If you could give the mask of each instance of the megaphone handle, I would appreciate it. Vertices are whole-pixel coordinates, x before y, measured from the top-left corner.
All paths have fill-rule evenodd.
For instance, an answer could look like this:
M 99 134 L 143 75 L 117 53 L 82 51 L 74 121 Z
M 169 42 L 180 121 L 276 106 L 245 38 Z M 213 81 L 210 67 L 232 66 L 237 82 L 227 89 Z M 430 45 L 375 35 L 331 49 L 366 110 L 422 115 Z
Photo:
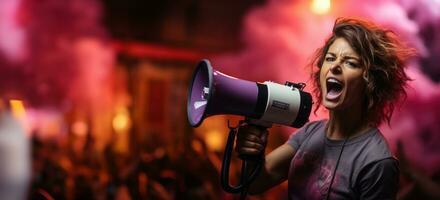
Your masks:
M 241 174 L 240 183 L 235 186 L 229 185 L 229 173 L 231 157 L 236 134 L 237 132 L 237 127 L 231 127 L 227 124 L 230 130 L 225 148 L 225 152 L 222 164 L 221 175 L 221 183 L 224 190 L 230 193 L 236 193 L 241 192 L 240 199 L 245 199 L 247 193 L 247 189 L 250 183 L 255 179 L 262 167 L 263 163 L 260 155 L 260 159 L 245 157 L 242 158 L 242 170 Z M 249 176 L 247 171 L 249 159 L 251 159 L 256 163 Z

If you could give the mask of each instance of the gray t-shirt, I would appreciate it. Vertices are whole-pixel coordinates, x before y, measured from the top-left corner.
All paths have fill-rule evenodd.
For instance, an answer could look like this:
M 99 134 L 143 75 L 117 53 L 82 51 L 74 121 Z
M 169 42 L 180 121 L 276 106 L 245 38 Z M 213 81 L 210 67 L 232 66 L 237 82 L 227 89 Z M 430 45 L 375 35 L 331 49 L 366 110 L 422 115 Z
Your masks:
M 362 135 L 349 139 L 344 145 L 344 140 L 334 140 L 328 139 L 325 135 L 326 120 L 309 123 L 290 137 L 287 143 L 295 149 L 296 153 L 291 162 L 288 178 L 289 195 L 289 199 L 325 199 L 342 146 L 344 146 L 334 180 L 331 188 L 330 199 L 379 199 L 383 200 L 388 199 L 395 199 L 398 186 L 399 173 L 398 162 L 392 155 L 384 137 L 377 128 L 372 128 Z

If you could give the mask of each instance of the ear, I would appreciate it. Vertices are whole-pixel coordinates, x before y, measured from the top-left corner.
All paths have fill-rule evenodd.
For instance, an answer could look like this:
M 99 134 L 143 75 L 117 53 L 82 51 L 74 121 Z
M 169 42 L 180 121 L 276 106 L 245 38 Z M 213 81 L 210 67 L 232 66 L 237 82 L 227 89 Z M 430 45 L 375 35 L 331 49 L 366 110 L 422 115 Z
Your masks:
M 367 69 L 363 71 L 363 75 L 362 76 L 365 82 L 365 83 L 369 84 L 370 80 L 369 79 L 369 74 L 368 69 Z

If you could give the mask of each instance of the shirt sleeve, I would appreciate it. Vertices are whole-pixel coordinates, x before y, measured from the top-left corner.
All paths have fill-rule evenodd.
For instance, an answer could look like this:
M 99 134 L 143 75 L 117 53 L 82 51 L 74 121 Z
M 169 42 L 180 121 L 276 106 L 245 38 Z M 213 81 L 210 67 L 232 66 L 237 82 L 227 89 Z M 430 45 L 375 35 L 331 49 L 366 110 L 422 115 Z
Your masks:
M 292 133 L 286 143 L 293 147 L 295 150 L 299 149 L 300 146 L 308 135 L 310 134 L 310 126 L 312 126 L 318 122 L 311 122 L 299 129 L 294 133 Z
M 358 189 L 360 193 L 360 199 L 365 200 L 371 200 L 376 199 L 387 200 L 396 199 L 397 189 L 398 191 L 399 172 L 398 161 L 393 158 L 387 158 L 368 165 L 363 169 L 359 175 L 359 182 Z

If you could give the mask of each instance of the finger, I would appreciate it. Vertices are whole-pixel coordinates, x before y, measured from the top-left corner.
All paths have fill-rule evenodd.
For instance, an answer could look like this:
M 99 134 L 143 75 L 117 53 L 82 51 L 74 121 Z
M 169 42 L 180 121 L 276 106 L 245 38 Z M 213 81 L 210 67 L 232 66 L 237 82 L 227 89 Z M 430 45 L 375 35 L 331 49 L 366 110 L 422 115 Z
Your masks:
M 241 140 L 236 142 L 236 146 L 239 148 L 244 147 L 252 147 L 256 146 L 253 144 L 258 142 L 246 140 Z
M 242 141 L 238 143 L 237 142 L 235 149 L 236 152 L 240 152 L 242 150 L 240 149 L 247 148 L 252 148 L 257 150 L 261 152 L 262 150 L 263 152 L 265 148 L 265 144 L 249 141 Z
M 247 136 L 241 138 L 238 138 L 236 141 L 236 145 L 244 145 L 245 142 L 251 142 L 263 144 L 264 142 L 258 137 L 251 135 Z
M 239 154 L 244 155 L 260 155 L 261 153 L 262 152 L 254 148 L 241 148 L 238 152 Z
M 263 143 L 262 139 L 258 136 L 249 134 L 247 136 L 246 134 L 243 138 L 244 141 L 249 141 L 259 143 Z
M 255 136 L 251 136 L 247 138 L 243 138 L 239 140 L 236 140 L 236 146 L 237 148 L 246 147 L 257 147 L 259 148 L 260 146 L 264 148 L 266 144 L 259 138 Z
M 246 141 L 246 143 L 245 141 L 241 147 L 242 148 L 252 148 L 256 149 L 260 151 L 264 150 L 264 144 L 257 143 L 248 141 Z

